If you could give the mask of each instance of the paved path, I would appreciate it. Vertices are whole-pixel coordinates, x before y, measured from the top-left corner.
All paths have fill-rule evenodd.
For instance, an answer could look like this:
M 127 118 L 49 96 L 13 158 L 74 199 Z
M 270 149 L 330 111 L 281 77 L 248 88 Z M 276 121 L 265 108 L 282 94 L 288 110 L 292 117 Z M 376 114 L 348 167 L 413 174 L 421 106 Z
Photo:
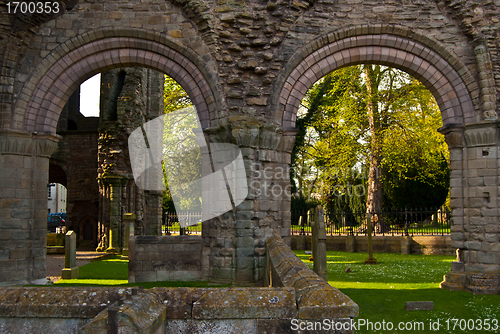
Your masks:
M 61 277 L 61 272 L 64 267 L 64 262 L 65 256 L 61 254 L 48 254 L 46 260 L 46 272 L 47 278 L 54 282 L 58 281 Z M 76 263 L 77 267 L 82 266 L 107 254 L 106 253 L 102 253 L 90 251 L 76 251 Z

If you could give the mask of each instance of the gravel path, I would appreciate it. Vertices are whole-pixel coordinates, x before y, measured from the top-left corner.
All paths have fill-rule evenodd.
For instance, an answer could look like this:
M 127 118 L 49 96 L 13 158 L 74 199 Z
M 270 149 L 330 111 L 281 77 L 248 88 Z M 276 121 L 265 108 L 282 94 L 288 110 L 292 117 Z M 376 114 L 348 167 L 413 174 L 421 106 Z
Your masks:
M 64 267 L 65 256 L 61 254 L 49 254 L 46 258 L 46 272 L 47 278 L 54 282 L 55 282 L 61 279 L 61 272 Z M 102 253 L 90 251 L 76 251 L 76 266 L 82 266 L 103 256 L 107 255 L 106 253 Z

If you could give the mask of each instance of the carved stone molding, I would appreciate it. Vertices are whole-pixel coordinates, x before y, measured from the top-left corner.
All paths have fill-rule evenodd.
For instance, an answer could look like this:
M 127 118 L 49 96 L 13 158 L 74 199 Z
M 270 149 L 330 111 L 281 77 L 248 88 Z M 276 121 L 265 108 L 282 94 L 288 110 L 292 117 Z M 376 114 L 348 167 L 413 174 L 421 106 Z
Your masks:
M 490 146 L 494 146 L 498 144 L 497 135 L 497 124 L 493 122 L 482 122 L 471 124 L 466 126 L 466 130 L 464 131 L 464 135 L 467 146 L 468 147 Z
M 471 129 L 465 131 L 465 139 L 468 147 L 487 146 L 491 146 L 496 144 L 496 128 L 485 128 L 483 129 Z
M 33 148 L 33 141 L 31 137 L 18 137 L 0 136 L 0 154 L 24 155 L 28 156 L 32 154 Z
M 44 157 L 50 158 L 50 157 L 56 150 L 58 146 L 58 142 L 60 139 L 60 137 L 51 135 L 36 135 L 33 137 L 33 141 L 35 152 L 34 151 L 35 156 Z
M 60 137 L 48 134 L 46 135 L 34 135 L 28 132 L 6 130 L 0 132 L 0 154 L 23 155 L 29 156 L 50 157 L 53 152 L 57 149 L 57 142 L 59 141 Z
M 464 142 L 463 129 L 460 125 L 456 127 L 444 127 L 437 130 L 445 136 L 445 140 L 447 144 L 449 149 L 460 148 L 464 147 Z

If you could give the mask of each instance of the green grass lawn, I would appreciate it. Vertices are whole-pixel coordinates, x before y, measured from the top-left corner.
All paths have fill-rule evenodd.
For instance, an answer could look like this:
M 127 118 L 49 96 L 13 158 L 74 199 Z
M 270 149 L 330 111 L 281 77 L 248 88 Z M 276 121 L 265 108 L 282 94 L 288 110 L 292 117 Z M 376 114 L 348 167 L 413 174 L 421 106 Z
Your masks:
M 375 253 L 378 265 L 365 265 L 364 261 L 367 257 L 367 253 L 328 252 L 327 253 L 328 279 L 329 283 L 343 292 L 358 304 L 360 311 L 358 319 L 372 322 L 375 329 L 375 322 L 392 322 L 394 330 L 368 330 L 365 326 L 355 333 L 500 333 L 500 295 L 475 295 L 465 292 L 452 292 L 440 289 L 438 284 L 443 280 L 443 276 L 450 271 L 450 263 L 456 258 L 452 256 L 410 255 Z M 462 321 L 463 332 L 458 321 L 453 331 L 454 317 L 459 320 L 479 319 L 484 323 L 484 319 L 496 319 L 496 330 L 468 330 L 463 320 Z M 404 311 L 405 301 L 434 301 L 434 311 Z M 396 329 L 400 322 L 410 323 L 414 327 L 418 326 L 417 322 L 422 322 L 425 326 L 424 330 L 401 331 Z M 312 263 L 308 260 L 310 256 L 301 251 L 295 251 L 296 255 L 312 268 Z M 430 330 L 430 322 L 434 323 L 439 320 L 440 330 L 436 331 Z M 350 273 L 344 272 L 347 267 L 352 268 Z M 490 320 L 491 327 L 495 327 L 494 321 Z M 445 330 L 447 326 L 446 320 L 448 320 L 449 330 Z
M 62 279 L 53 284 L 58 287 L 77 286 L 142 286 L 146 289 L 156 287 L 226 287 L 230 285 L 212 285 L 208 282 L 204 281 L 196 281 L 190 282 L 178 281 L 144 282 L 128 283 L 128 260 L 120 260 L 120 256 L 118 255 L 106 259 L 89 263 L 83 266 L 79 267 L 79 274 L 77 279 Z

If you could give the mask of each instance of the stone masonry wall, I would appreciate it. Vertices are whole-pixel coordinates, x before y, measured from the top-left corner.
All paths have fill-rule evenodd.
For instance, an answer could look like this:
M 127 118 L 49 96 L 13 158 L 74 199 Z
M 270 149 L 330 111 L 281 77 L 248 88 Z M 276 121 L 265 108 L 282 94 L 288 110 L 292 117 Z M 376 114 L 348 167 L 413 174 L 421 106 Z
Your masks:
M 211 278 L 249 282 L 261 281 L 264 271 L 265 240 L 276 235 L 289 244 L 290 220 L 289 180 L 286 171 L 294 141 L 296 115 L 302 97 L 315 80 L 339 67 L 367 62 L 394 66 L 412 73 L 422 80 L 435 96 L 443 114 L 444 132 L 450 149 L 453 246 L 462 250 L 463 275 L 471 279 L 461 286 L 481 285 L 474 275 L 489 277 L 484 290 L 497 291 L 500 266 L 498 215 L 499 197 L 498 148 L 499 144 L 496 121 L 500 103 L 500 43 L 499 0 L 479 1 L 393 0 L 389 1 L 327 0 L 262 3 L 253 0 L 233 2 L 175 1 L 148 0 L 142 3 L 110 1 L 103 4 L 89 0 L 64 5 L 64 10 L 56 15 L 10 16 L 4 12 L 0 13 L 10 25 L 0 25 L 1 40 L 0 120 L 2 129 L 30 132 L 54 133 L 59 115 L 66 101 L 81 82 L 95 73 L 117 67 L 144 66 L 166 73 L 183 85 L 197 108 L 204 131 L 208 140 L 235 143 L 242 149 L 247 170 L 247 182 L 252 192 L 241 205 L 225 215 L 204 223 L 202 257 Z
M 59 133 L 64 137 L 58 144 L 58 148 L 51 157 L 52 161 L 62 167 L 66 174 L 67 180 L 67 209 L 66 222 L 67 230 L 73 230 L 79 234 L 79 222 L 86 216 L 91 216 L 97 223 L 99 198 L 98 195 L 98 188 L 96 180 L 97 176 L 97 146 L 98 134 L 97 130 L 92 132 L 71 131 Z
M 169 281 L 194 281 L 202 279 L 202 263 L 201 259 L 202 239 L 198 236 L 193 236 L 184 235 L 180 236 L 139 236 L 131 237 L 129 241 L 129 283 L 142 282 Z
M 441 255 L 455 255 L 456 249 L 451 246 L 451 236 L 415 236 L 411 237 L 410 252 L 412 254 Z M 367 252 L 367 238 L 362 236 L 351 237 L 345 236 L 327 236 L 326 241 L 326 249 L 329 251 L 344 251 Z M 397 236 L 375 236 L 372 238 L 373 252 L 402 253 L 402 239 L 405 237 Z M 311 236 L 295 235 L 291 237 L 291 249 L 296 250 L 311 250 Z M 348 242 L 351 242 L 351 248 L 349 248 Z

